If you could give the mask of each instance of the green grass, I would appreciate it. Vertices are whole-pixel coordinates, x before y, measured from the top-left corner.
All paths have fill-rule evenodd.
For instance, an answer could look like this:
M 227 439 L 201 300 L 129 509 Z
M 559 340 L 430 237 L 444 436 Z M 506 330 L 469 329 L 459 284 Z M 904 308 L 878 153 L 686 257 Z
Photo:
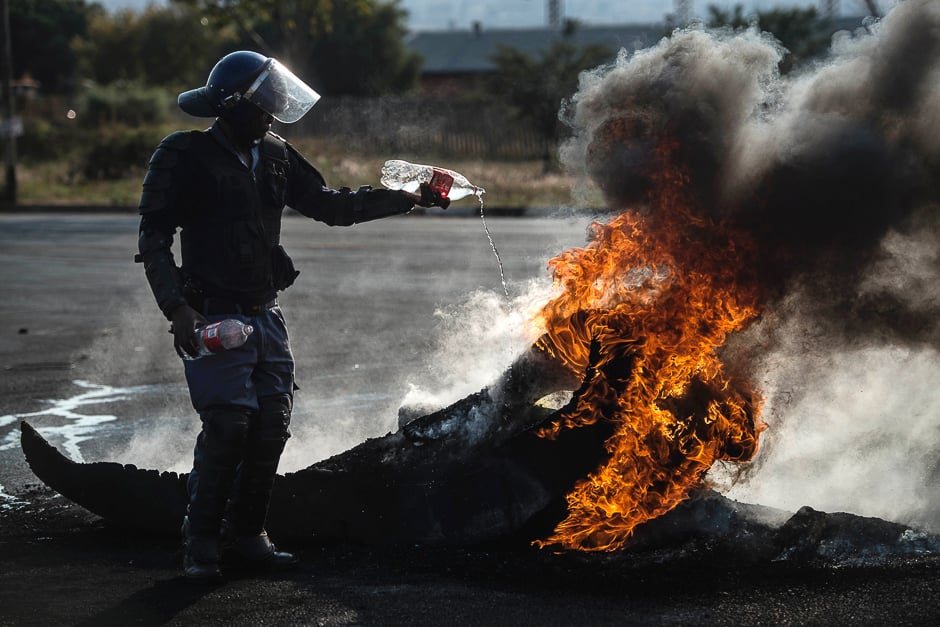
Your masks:
M 116 180 L 84 180 L 71 174 L 69 164 L 61 162 L 33 165 L 22 165 L 17 170 L 18 205 L 53 205 L 57 206 L 80 205 L 127 207 L 135 207 L 139 200 L 144 170 L 140 169 L 138 175 Z
M 421 163 L 432 163 L 461 172 L 473 183 L 486 189 L 485 202 L 489 207 L 600 207 L 604 203 L 596 191 L 583 192 L 583 187 L 561 171 L 546 171 L 541 160 L 519 161 L 499 161 L 463 160 L 458 157 L 431 157 L 411 154 L 367 155 L 346 154 L 341 147 L 319 140 L 301 138 L 291 143 L 321 171 L 329 186 L 335 188 L 345 186 L 355 189 L 362 184 L 379 187 L 380 169 L 385 159 L 400 158 Z M 145 170 L 143 164 L 126 177 L 118 180 L 84 180 L 75 174 L 75 166 L 65 161 L 36 164 L 22 164 L 17 168 L 18 202 L 22 205 L 57 205 L 136 206 Z M 575 202 L 572 191 L 576 186 L 581 192 Z

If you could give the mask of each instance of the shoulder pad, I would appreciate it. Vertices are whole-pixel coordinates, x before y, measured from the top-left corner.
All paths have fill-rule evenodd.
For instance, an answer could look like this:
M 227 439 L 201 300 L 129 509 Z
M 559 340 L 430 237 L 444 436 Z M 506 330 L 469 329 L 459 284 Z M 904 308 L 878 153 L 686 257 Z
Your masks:
M 193 131 L 177 131 L 167 136 L 161 141 L 160 145 L 169 148 L 180 150 L 185 150 L 191 144 Z
M 261 145 L 261 149 L 263 156 L 280 161 L 288 162 L 288 154 L 287 149 L 289 144 L 286 140 L 272 132 L 269 131 L 262 140 Z
M 179 131 L 171 134 L 162 140 L 150 159 L 149 164 L 150 168 L 171 168 L 176 165 L 178 158 L 178 153 L 187 149 L 190 145 L 192 141 L 192 132 L 186 131 Z

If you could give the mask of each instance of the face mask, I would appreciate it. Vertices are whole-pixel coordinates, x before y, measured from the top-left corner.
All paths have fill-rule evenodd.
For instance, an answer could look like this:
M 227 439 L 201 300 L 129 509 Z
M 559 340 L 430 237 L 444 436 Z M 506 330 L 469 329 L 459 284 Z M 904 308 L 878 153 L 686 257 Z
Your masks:
M 241 101 L 222 115 L 223 119 L 227 122 L 236 145 L 243 147 L 251 147 L 258 144 L 270 128 L 272 117 L 249 102 Z

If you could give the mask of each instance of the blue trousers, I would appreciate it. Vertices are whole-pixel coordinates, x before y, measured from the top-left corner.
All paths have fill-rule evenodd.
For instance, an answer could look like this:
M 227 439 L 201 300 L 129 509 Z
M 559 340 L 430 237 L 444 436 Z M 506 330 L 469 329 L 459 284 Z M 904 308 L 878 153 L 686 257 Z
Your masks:
M 294 389 L 294 361 L 290 346 L 287 327 L 280 307 L 276 306 L 257 316 L 247 316 L 231 314 L 207 316 L 209 323 L 229 318 L 233 318 L 252 325 L 254 329 L 244 346 L 190 361 L 184 361 L 185 373 L 193 407 L 200 413 L 210 408 L 222 406 L 230 407 L 235 406 L 257 411 L 259 406 L 258 399 L 285 394 L 292 397 Z
M 188 479 L 190 525 L 197 534 L 213 534 L 217 532 L 227 503 L 236 519 L 231 521 L 245 534 L 261 532 L 278 462 L 289 433 L 290 414 L 294 389 L 294 363 L 285 322 L 278 306 L 255 316 L 231 315 L 208 316 L 209 323 L 232 317 L 251 325 L 254 330 L 243 346 L 183 363 L 192 403 L 202 419 L 202 428 L 194 448 L 194 465 Z

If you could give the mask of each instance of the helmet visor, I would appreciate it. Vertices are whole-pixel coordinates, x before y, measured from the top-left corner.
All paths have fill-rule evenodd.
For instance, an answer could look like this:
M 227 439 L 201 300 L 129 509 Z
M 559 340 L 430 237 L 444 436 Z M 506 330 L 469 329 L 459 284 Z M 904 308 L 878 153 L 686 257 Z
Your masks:
M 249 101 L 282 123 L 290 123 L 295 122 L 305 115 L 320 98 L 320 95 L 276 60 L 271 59 L 251 86 L 245 92 L 241 98 Z

